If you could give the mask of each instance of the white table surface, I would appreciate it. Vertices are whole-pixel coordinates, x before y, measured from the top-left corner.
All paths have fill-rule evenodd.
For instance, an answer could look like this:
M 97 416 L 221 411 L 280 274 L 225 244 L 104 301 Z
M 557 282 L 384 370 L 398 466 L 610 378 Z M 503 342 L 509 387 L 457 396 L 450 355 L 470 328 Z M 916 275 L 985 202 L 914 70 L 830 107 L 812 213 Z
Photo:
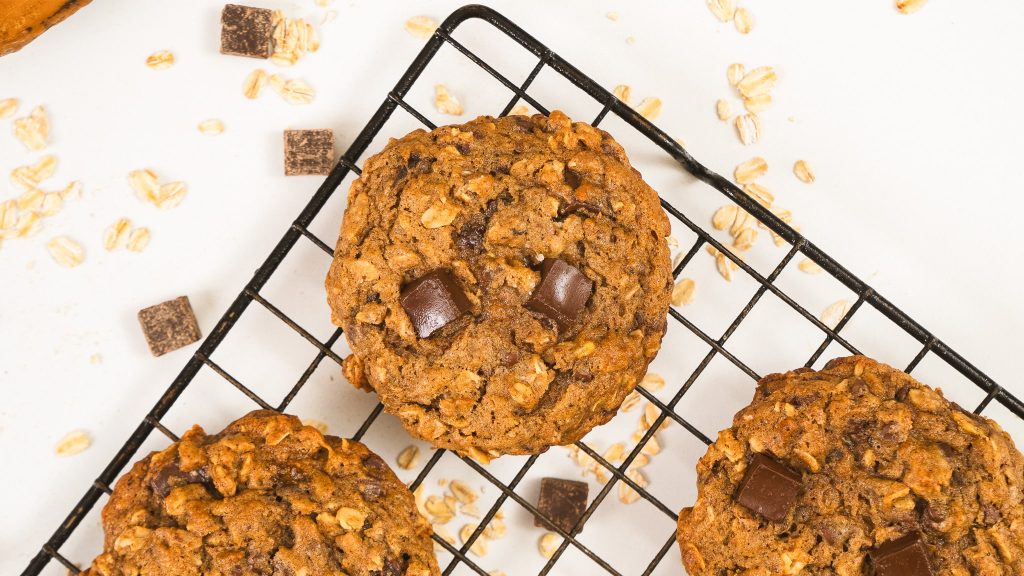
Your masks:
M 418 13 L 441 19 L 460 2 L 335 1 L 338 19 L 322 27 L 323 48 L 283 74 L 306 78 L 319 93 L 311 106 L 290 106 L 269 91 L 255 102 L 240 97 L 241 81 L 251 69 L 272 64 L 217 54 L 220 1 L 97 1 L 20 52 L 0 59 L 0 98 L 18 97 L 22 114 L 38 103 L 47 106 L 53 126 L 50 149 L 61 161 L 53 186 L 79 178 L 85 196 L 48 221 L 39 235 L 0 246 L 0 453 L 1 457 L 0 574 L 20 571 L 178 372 L 196 346 L 158 358 L 149 355 L 134 316 L 138 309 L 185 293 L 190 297 L 204 333 L 209 331 L 317 187 L 319 178 L 281 176 L 281 130 L 287 127 L 333 127 L 343 152 L 424 42 L 403 31 L 403 20 Z M 712 17 L 702 2 L 494 2 L 496 7 L 605 86 L 629 83 L 636 98 L 659 96 L 665 104 L 657 125 L 683 139 L 693 156 L 724 174 L 756 152 L 772 166 L 764 181 L 810 238 L 1019 397 L 1024 393 L 1018 369 L 1024 321 L 1019 169 L 1024 121 L 1018 105 L 1024 84 L 1021 1 L 992 0 L 979 4 L 936 0 L 915 16 L 899 16 L 890 2 L 750 2 L 756 29 L 745 38 Z M 731 62 L 775 66 L 780 78 L 762 142 L 746 150 L 714 113 L 715 99 L 732 96 L 724 71 Z M 664 515 L 653 524 L 616 509 L 615 523 L 595 518 L 582 538 L 601 551 L 618 542 L 610 561 L 624 573 L 638 573 L 672 530 Z M 307 322 L 322 339 L 331 334 L 319 281 L 327 261 L 306 243 L 301 255 L 283 265 L 285 275 L 268 285 L 269 298 Z M 821 338 L 773 321 L 772 305 L 765 304 L 764 329 L 739 333 L 730 341 L 761 373 L 794 367 L 806 359 Z M 269 330 L 250 341 L 268 352 L 254 355 L 225 345 L 223 364 L 243 376 L 294 379 L 312 356 L 306 343 Z M 427 94 L 433 81 L 444 81 L 465 102 L 468 115 L 491 112 L 505 97 L 448 48 L 448 60 L 431 69 L 408 100 L 440 122 Z M 348 389 L 329 360 L 314 375 L 317 397 L 292 406 L 346 435 L 373 398 Z M 677 427 L 664 434 L 665 453 L 648 468 L 653 490 L 677 507 L 693 498 L 693 464 L 703 449 Z M 716 335 L 752 285 L 724 285 L 703 253 L 685 273 L 698 279 L 698 300 L 688 311 Z M 196 420 L 215 429 L 243 409 L 238 396 L 206 371 L 197 394 L 166 418 L 177 433 Z M 529 548 L 541 532 L 509 503 L 510 533 L 480 564 L 515 574 L 536 572 L 543 560 Z M 699 214 L 721 204 L 713 194 L 663 165 L 644 166 L 655 154 L 629 134 L 622 138 L 656 188 Z M 719 403 L 688 416 L 711 436 L 750 395 L 751 381 L 721 366 L 721 387 L 691 393 Z M 136 200 L 125 181 L 128 171 L 147 166 L 190 187 L 183 205 L 163 213 Z M 153 241 L 143 254 L 102 251 L 102 230 L 122 215 L 152 229 Z M 905 364 L 918 348 L 870 321 L 858 328 L 854 343 L 889 361 Z M 521 79 L 533 62 L 474 26 L 463 36 Z M 81 240 L 88 256 L 78 269 L 60 269 L 47 255 L 44 242 L 59 233 Z M 845 293 L 829 278 L 792 276 L 814 314 Z M 546 74 L 537 91 L 551 107 L 564 106 L 589 120 L 592 109 Z M 64 550 L 78 562 L 88 562 L 100 543 L 95 510 Z M 682 345 L 686 353 L 660 356 L 655 366 L 676 386 L 706 349 Z M 10 119 L 0 121 L 0 174 L 36 158 L 10 136 Z M 972 407 L 979 397 L 941 366 L 929 365 L 919 375 Z M 410 440 L 385 416 L 367 437 L 389 459 Z M 87 429 L 95 439 L 88 451 L 66 459 L 54 456 L 54 443 L 72 429 Z M 325 11 L 310 0 L 252 0 L 255 4 L 318 20 Z M 173 50 L 178 63 L 168 71 L 149 71 L 142 61 L 159 48 Z M 557 474 L 577 474 L 562 450 L 552 450 L 539 468 Z M 797 158 L 810 160 L 819 178 L 811 187 L 794 180 L 790 168 Z M 330 241 L 342 207 L 335 201 L 313 229 Z M 201 137 L 194 126 L 204 118 L 221 118 L 228 130 L 219 137 Z M 636 412 L 593 435 L 605 447 L 618 424 L 628 438 Z M 763 237 L 753 260 L 768 262 L 784 254 Z M 584 573 L 585 561 L 572 554 L 553 573 Z M 1022 427 L 1005 410 L 991 413 L 1023 441 Z M 655 573 L 680 573 L 674 547 Z M 449 478 L 468 472 L 446 455 Z M 501 459 L 494 470 L 513 470 L 520 459 Z M 610 119 L 602 126 L 619 136 L 624 126 Z M 523 494 L 535 494 L 536 472 L 532 472 Z M 160 448 L 166 441 L 153 436 L 144 449 Z M 0 199 L 15 192 L 3 178 Z M 616 23 L 604 17 L 610 9 L 622 14 Z M 393 130 L 415 126 L 406 116 Z

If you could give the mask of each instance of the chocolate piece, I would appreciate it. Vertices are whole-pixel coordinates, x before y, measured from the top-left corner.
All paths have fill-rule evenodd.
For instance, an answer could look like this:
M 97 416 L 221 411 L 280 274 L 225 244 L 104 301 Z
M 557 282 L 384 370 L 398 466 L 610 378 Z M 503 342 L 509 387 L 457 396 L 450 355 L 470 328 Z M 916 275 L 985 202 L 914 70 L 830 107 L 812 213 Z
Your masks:
M 576 321 L 590 296 L 594 283 L 575 267 L 560 259 L 546 259 L 541 266 L 541 281 L 525 304 L 528 309 L 549 318 L 557 324 L 560 330 L 565 330 Z
M 547 477 L 541 479 L 540 493 L 537 504 L 537 509 L 555 525 L 569 534 L 585 511 L 588 498 L 588 484 L 585 482 Z M 549 522 L 538 515 L 534 519 L 535 526 L 545 528 L 549 527 Z
M 195 317 L 187 296 L 182 296 L 178 298 L 138 311 L 138 318 L 149 347 L 154 356 L 159 356 L 178 349 L 197 341 L 202 337 Z
M 284 167 L 285 175 L 328 175 L 334 167 L 334 135 L 331 129 L 315 129 L 313 130 L 284 130 Z
M 802 487 L 802 478 L 800 474 L 764 454 L 755 454 L 748 465 L 746 473 L 737 490 L 735 498 L 738 503 L 771 521 L 780 521 L 784 519 L 796 500 Z
M 928 552 L 920 532 L 914 531 L 900 538 L 885 543 L 869 552 L 875 576 L 934 576 L 928 561 Z
M 239 5 L 227 4 L 222 11 L 221 22 L 221 46 L 220 50 L 222 54 L 235 55 L 267 59 L 271 53 L 271 41 L 273 30 L 273 13 L 270 9 L 257 8 Z
M 470 309 L 470 304 L 464 293 L 449 271 L 442 269 L 436 269 L 406 285 L 401 291 L 399 301 L 410 318 L 420 338 L 427 338 L 437 330 L 452 322 Z

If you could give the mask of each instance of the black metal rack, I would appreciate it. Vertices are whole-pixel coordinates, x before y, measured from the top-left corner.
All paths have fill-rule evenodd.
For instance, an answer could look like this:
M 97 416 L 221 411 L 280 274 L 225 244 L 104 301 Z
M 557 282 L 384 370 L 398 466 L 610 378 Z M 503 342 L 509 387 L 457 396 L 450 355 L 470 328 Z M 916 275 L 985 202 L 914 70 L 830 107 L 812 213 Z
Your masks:
M 935 355 L 986 393 L 973 412 L 980 413 L 994 400 L 1024 420 L 1024 404 L 878 293 L 733 184 L 696 161 L 678 143 L 586 75 L 493 9 L 473 4 L 453 12 L 435 32 L 314 195 L 184 368 L 24 571 L 23 575 L 37 575 L 53 559 L 77 574 L 77 566 L 59 551 L 104 493 L 109 494 L 114 481 L 155 429 L 173 441 L 178 437 L 160 422 L 202 367 L 209 367 L 260 407 L 285 410 L 326 357 L 340 364 L 342 359 L 332 348 L 342 335 L 339 329 L 323 342 L 261 295 L 261 290 L 299 240 L 308 241 L 330 255 L 333 249 L 308 229 L 312 222 L 350 172 L 359 173 L 356 162 L 395 111 L 400 107 L 430 129 L 436 127 L 404 99 L 441 46 L 449 44 L 515 94 L 500 113 L 507 115 L 521 99 L 541 113 L 549 110 L 527 92 L 543 68 L 555 71 L 603 107 L 591 124 L 597 127 L 610 112 L 655 144 L 690 174 L 718 191 L 784 239 L 791 246 L 769 275 L 759 273 L 687 216 L 681 208 L 661 200 L 669 216 L 698 237 L 672 272 L 678 276 L 703 246 L 711 246 L 725 254 L 741 271 L 757 283 L 758 289 L 719 337 L 711 336 L 673 307 L 670 316 L 711 348 L 709 352 L 666 403 L 639 386 L 636 390 L 659 408 L 659 417 L 618 467 L 581 441 L 576 446 L 603 466 L 612 477 L 593 499 L 576 529 L 592 516 L 618 481 L 626 484 L 674 521 L 677 512 L 625 475 L 628 468 L 666 418 L 676 422 L 706 445 L 712 441 L 674 410 L 714 357 L 721 356 L 753 379 L 760 376 L 726 347 L 726 343 L 764 294 L 770 292 L 821 332 L 824 340 L 805 364 L 811 367 L 833 343 L 854 354 L 859 351 L 839 333 L 864 305 L 870 306 L 922 346 L 905 370 L 911 373 L 928 354 Z M 317 349 L 314 359 L 280 401 L 273 405 L 223 369 L 210 358 L 243 313 L 255 301 Z M 804 255 L 857 295 L 857 300 L 834 328 L 826 325 L 774 284 L 783 270 L 798 254 Z M 451 36 L 459 25 L 471 19 L 481 19 L 537 57 L 537 63 L 521 85 L 516 85 Z M 435 535 L 435 541 L 454 556 L 443 572 L 450 575 L 459 563 L 484 576 L 488 573 L 466 554 L 504 502 L 511 499 L 532 513 L 538 513 L 532 503 L 516 492 L 516 487 L 539 457 L 529 457 L 511 481 L 504 483 L 473 459 L 463 461 L 501 493 L 466 542 L 457 548 Z M 553 528 L 564 540 L 539 574 L 547 574 L 570 545 L 611 574 L 620 574 L 601 555 L 559 528 Z M 675 542 L 670 534 L 642 574 L 650 574 Z M 435 451 L 411 486 L 417 487 L 441 458 L 443 451 Z M 382 410 L 378 403 L 353 437 L 361 439 Z

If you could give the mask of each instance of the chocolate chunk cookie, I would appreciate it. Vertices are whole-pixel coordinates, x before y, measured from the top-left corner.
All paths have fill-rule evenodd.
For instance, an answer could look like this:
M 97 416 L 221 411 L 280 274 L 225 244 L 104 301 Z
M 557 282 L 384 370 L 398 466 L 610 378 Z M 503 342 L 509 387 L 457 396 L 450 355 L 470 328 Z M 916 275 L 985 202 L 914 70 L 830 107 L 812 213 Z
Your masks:
M 677 534 L 684 564 L 690 576 L 805 574 L 849 576 L 940 575 L 1010 576 L 1024 574 L 1024 460 L 1008 435 L 991 420 L 971 414 L 903 372 L 862 356 L 833 360 L 820 372 L 804 369 L 768 376 L 759 383 L 752 403 L 735 416 L 732 428 L 722 431 L 698 464 L 698 498 L 693 507 L 681 510 Z
M 118 481 L 103 512 L 105 551 L 84 574 L 91 576 L 271 575 L 434 576 L 440 574 L 433 551 L 430 527 L 417 511 L 413 496 L 382 460 L 358 442 L 323 435 L 295 418 L 270 411 L 255 411 L 232 423 L 222 433 L 210 436 L 196 425 L 167 449 L 144 458 Z
M 670 227 L 656 194 L 632 168 L 622 148 L 607 133 L 555 112 L 546 116 L 481 117 L 466 124 L 412 132 L 371 157 L 353 185 L 326 286 L 334 323 L 343 327 L 354 354 L 345 361 L 344 374 L 357 387 L 376 390 L 387 411 L 398 416 L 412 435 L 483 461 L 500 454 L 531 454 L 579 439 L 593 427 L 608 421 L 645 372 L 664 335 L 672 281 L 667 243 Z

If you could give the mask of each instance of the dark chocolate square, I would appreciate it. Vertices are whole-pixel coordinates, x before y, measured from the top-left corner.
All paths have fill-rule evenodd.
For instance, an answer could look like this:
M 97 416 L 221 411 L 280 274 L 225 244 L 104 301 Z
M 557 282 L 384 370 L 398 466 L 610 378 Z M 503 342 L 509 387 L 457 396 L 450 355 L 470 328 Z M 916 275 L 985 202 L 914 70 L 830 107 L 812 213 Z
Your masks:
M 588 499 L 588 486 L 586 482 L 547 477 L 541 479 L 541 487 L 537 505 L 538 510 L 566 533 L 570 533 L 585 511 Z M 537 527 L 549 528 L 549 523 L 539 516 L 535 516 L 534 520 Z
M 435 269 L 401 288 L 399 302 L 409 317 L 419 337 L 426 338 L 463 315 L 471 309 L 471 305 L 458 283 L 447 269 Z
M 920 533 L 915 531 L 895 540 L 883 543 L 869 553 L 875 576 L 932 576 L 933 572 L 929 564 L 927 548 Z
M 748 509 L 772 521 L 778 522 L 784 520 L 797 499 L 802 488 L 802 476 L 771 457 L 758 453 L 753 456 L 749 464 L 735 496 L 736 501 Z
M 525 304 L 526 308 L 551 320 L 558 326 L 559 330 L 566 330 L 576 322 L 590 297 L 593 290 L 593 282 L 576 267 L 560 259 L 545 259 L 541 267 L 541 280 Z
M 273 14 L 272 10 L 231 4 L 226 4 L 222 12 L 221 21 L 221 54 L 235 55 L 266 59 L 270 56 L 272 48 Z
M 202 337 L 195 317 L 187 296 L 183 296 L 143 309 L 138 312 L 139 321 L 150 349 L 154 356 L 160 356 L 195 342 Z
M 334 166 L 334 135 L 331 129 L 316 129 L 312 130 L 284 130 L 284 166 L 286 175 L 328 175 Z

